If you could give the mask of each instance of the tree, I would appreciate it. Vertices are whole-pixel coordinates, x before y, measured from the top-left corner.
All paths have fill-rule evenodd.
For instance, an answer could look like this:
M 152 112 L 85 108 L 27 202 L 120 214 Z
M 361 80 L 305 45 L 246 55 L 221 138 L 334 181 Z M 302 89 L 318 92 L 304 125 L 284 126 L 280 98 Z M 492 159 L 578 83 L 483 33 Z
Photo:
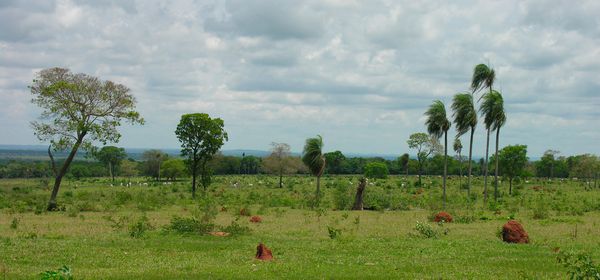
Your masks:
M 161 172 L 160 173 L 162 163 L 168 159 L 168 155 L 160 150 L 152 149 L 145 151 L 142 155 L 143 165 L 142 167 L 144 175 L 149 176 L 155 178 L 155 180 L 159 181 Z
M 104 146 L 103 148 L 93 154 L 96 159 L 101 162 L 107 165 L 110 177 L 112 178 L 112 181 L 114 184 L 116 172 L 116 168 L 120 165 L 121 161 L 127 157 L 127 155 L 124 148 L 120 148 L 113 146 Z
M 486 149 L 486 155 L 484 161 L 484 202 L 487 202 L 488 195 L 487 188 L 488 167 L 489 147 L 489 140 L 490 132 L 496 130 L 497 134 L 497 138 L 496 140 L 498 143 L 499 128 L 504 125 L 505 119 L 505 115 L 503 107 L 503 99 L 501 94 L 496 91 L 490 90 L 490 92 L 486 94 L 482 97 L 483 101 L 480 107 L 479 111 L 481 112 L 487 132 Z M 495 186 L 495 197 L 497 191 Z M 497 178 L 497 175 L 494 176 Z
M 492 92 L 492 88 L 495 81 L 495 73 L 494 69 L 484 64 L 479 64 L 474 67 L 472 79 L 471 83 L 471 87 L 472 93 L 474 93 L 484 88 L 488 88 L 490 93 Z
M 435 139 L 430 138 L 426 133 L 415 133 L 411 135 L 407 141 L 409 148 L 417 150 L 418 172 L 418 177 L 419 187 L 422 183 L 421 178 L 424 164 L 426 160 L 436 149 L 436 143 Z
M 359 184 L 358 185 L 354 203 L 352 209 L 353 210 L 363 210 L 364 191 L 366 187 L 367 180 L 363 177 L 362 176 L 359 180 Z
M 461 152 L 463 147 L 460 139 L 459 138 L 455 138 L 453 146 L 453 150 L 458 154 L 459 166 L 459 186 L 463 187 L 462 186 L 462 175 L 463 177 L 462 170 L 462 159 Z
M 405 172 L 407 179 L 408 177 L 408 166 L 410 157 L 408 153 L 404 153 L 398 160 L 401 167 Z
M 283 184 L 282 179 L 284 174 L 295 172 L 294 166 L 290 162 L 291 149 L 289 145 L 285 143 L 277 143 L 273 142 L 271 145 L 271 154 L 263 160 L 263 165 L 268 172 L 274 173 L 279 175 L 279 187 L 282 188 Z
M 120 169 L 122 175 L 128 178 L 129 183 L 131 179 L 131 177 L 136 176 L 137 176 L 139 172 L 138 171 L 137 166 L 138 168 L 138 163 L 133 160 L 125 160 L 121 162 Z
M 389 171 L 387 165 L 382 162 L 374 161 L 366 164 L 364 172 L 364 177 L 369 178 L 386 179 L 389 175 Z
M 343 174 L 342 165 L 346 159 L 346 158 L 341 151 L 335 151 L 333 152 L 325 153 L 324 156 L 326 160 L 327 163 L 326 170 L 328 174 Z
M 320 199 L 320 178 L 324 171 L 326 164 L 326 160 L 322 153 L 323 143 L 322 137 L 318 135 L 314 138 L 310 138 L 306 139 L 305 145 L 303 151 L 302 160 L 305 165 L 313 176 L 317 177 L 316 184 L 316 190 L 315 194 L 316 200 L 316 205 L 318 206 Z
M 108 81 L 103 81 L 98 78 L 81 73 L 75 74 L 64 68 L 49 68 L 38 72 L 29 88 L 33 96 L 32 103 L 42 108 L 41 120 L 30 123 L 39 141 L 50 141 L 50 146 L 48 151 L 55 176 L 54 184 L 47 208 L 50 212 L 57 209 L 56 198 L 63 178 L 79 149 L 92 150 L 94 140 L 103 144 L 110 142 L 117 143 L 121 136 L 117 129 L 123 120 L 133 123 L 143 124 L 143 120 L 135 109 L 135 99 L 126 86 Z M 70 149 L 68 156 L 58 169 L 54 160 L 50 147 L 55 151 L 60 150 Z
M 513 145 L 504 147 L 499 153 L 496 162 L 498 162 L 503 176 L 507 177 L 509 180 L 509 194 L 512 194 L 512 182 L 514 178 L 521 175 L 528 161 L 527 152 L 527 145 Z M 496 158 L 494 156 L 494 161 Z
M 196 179 L 199 171 L 201 176 L 201 182 L 205 195 L 207 188 L 210 184 L 211 169 L 207 164 L 228 139 L 228 135 L 224 128 L 224 123 L 222 119 L 218 118 L 212 119 L 208 114 L 202 113 L 196 113 L 192 114 L 183 114 L 175 132 L 178 139 L 182 144 L 181 155 L 187 158 L 185 162 L 192 176 L 192 197 L 195 198 L 196 186 Z
M 167 180 L 171 180 L 173 181 L 177 179 L 178 177 L 182 177 L 186 175 L 186 168 L 185 163 L 182 159 L 172 158 L 167 160 L 162 163 L 161 173 L 161 177 L 167 178 Z
M 470 195 L 472 168 L 472 157 L 473 137 L 476 125 L 477 125 L 477 114 L 473 102 L 473 95 L 468 93 L 459 93 L 454 96 L 452 106 L 454 121 L 457 132 L 456 138 L 458 138 L 466 133 L 470 131 L 468 166 L 467 195 Z
M 572 166 L 570 174 L 571 177 L 581 178 L 584 179 L 584 177 L 589 184 L 589 179 L 594 179 L 594 187 L 598 186 L 597 185 L 597 180 L 598 174 L 600 170 L 600 159 L 596 156 L 589 154 L 585 154 L 576 156 L 576 160 Z
M 256 174 L 259 172 L 259 168 L 261 164 L 261 158 L 254 156 L 250 155 L 248 156 L 244 156 L 241 161 L 240 165 L 242 170 L 244 174 Z
M 549 150 L 545 151 L 541 159 L 542 162 L 547 163 L 546 165 L 547 169 L 547 176 L 549 179 L 554 177 L 554 169 L 555 161 L 555 156 L 560 153 L 560 151 L 554 150 Z
M 426 112 L 425 114 L 427 118 L 425 123 L 429 134 L 436 139 L 439 139 L 444 134 L 444 161 L 443 184 L 443 205 L 445 208 L 446 200 L 446 189 L 447 167 L 447 150 L 448 144 L 447 137 L 447 133 L 451 125 L 450 121 L 447 119 L 445 105 L 439 100 L 435 100 Z

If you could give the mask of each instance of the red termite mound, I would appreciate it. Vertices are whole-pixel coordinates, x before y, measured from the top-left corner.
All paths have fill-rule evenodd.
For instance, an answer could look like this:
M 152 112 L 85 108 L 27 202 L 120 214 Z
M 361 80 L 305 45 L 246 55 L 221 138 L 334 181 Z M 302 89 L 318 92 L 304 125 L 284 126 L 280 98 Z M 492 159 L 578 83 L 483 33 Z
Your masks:
M 257 247 L 256 259 L 263 260 L 272 260 L 273 258 L 273 256 L 271 250 L 264 245 L 263 243 L 259 243 L 259 244 Z
M 254 223 L 258 223 L 262 222 L 262 218 L 259 216 L 253 216 L 250 218 L 250 222 Z
M 451 215 L 448 213 L 443 211 L 438 213 L 434 216 L 434 222 L 439 222 L 443 221 L 447 223 L 449 223 L 453 221 L 453 219 Z
M 523 243 L 521 244 L 529 243 L 529 238 L 527 233 L 524 229 L 522 225 L 518 222 L 514 220 L 509 220 L 502 228 L 502 238 L 504 242 L 513 243 Z

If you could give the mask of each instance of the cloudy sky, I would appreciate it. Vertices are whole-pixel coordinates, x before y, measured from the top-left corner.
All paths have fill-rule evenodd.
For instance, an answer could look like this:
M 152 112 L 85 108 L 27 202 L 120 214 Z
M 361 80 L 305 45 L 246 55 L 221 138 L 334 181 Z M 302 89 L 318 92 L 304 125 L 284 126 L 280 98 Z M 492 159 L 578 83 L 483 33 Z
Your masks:
M 324 138 L 326 151 L 338 150 L 355 153 L 401 154 L 408 151 L 406 140 L 411 133 L 425 131 L 423 112 L 434 99 L 441 99 L 449 107 L 453 95 L 468 88 L 474 65 L 488 62 L 497 72 L 496 86 L 504 95 L 508 121 L 501 133 L 501 145 L 528 144 L 530 157 L 538 157 L 547 149 L 558 149 L 565 155 L 600 152 L 600 1 L 361 1 L 339 0 L 289 1 L 152 1 L 88 0 L 31 1 L 1 0 L 0 10 L 0 144 L 39 144 L 28 124 L 41 113 L 32 103 L 27 87 L 36 72 L 44 68 L 58 66 L 119 82 L 131 88 L 147 125 L 137 127 L 123 126 L 120 147 L 175 148 L 179 145 L 173 132 L 182 113 L 203 112 L 224 119 L 230 139 L 223 149 L 267 149 L 272 141 L 289 143 L 294 151 L 301 151 L 304 139 L 320 133 Z M 484 155 L 485 132 L 481 123 L 476 130 L 474 154 Z

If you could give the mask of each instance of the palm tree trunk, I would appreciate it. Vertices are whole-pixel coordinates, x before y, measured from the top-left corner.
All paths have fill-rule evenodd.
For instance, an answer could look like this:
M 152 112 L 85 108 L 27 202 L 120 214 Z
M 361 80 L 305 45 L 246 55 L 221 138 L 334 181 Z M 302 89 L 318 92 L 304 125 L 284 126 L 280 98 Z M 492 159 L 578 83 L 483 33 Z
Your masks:
M 494 198 L 496 202 L 498 198 L 498 183 L 499 163 L 498 154 L 499 142 L 499 138 L 500 128 L 498 127 L 496 131 L 496 139 L 495 158 L 495 175 L 494 182 L 495 180 L 494 193 Z
M 485 160 L 484 165 L 484 203 L 487 203 L 488 195 L 487 187 L 488 171 L 488 164 L 489 148 L 489 144 L 490 130 L 488 127 L 487 131 L 486 150 Z
M 317 176 L 317 180 L 316 184 L 317 182 L 316 191 L 316 205 L 318 206 L 320 202 L 320 176 Z
M 444 154 L 445 152 L 444 161 L 444 165 L 443 184 L 443 207 L 445 210 L 446 204 L 446 187 L 447 167 L 447 143 L 447 131 L 445 131 L 444 138 L 445 143 L 444 144 Z
M 73 146 L 71 151 L 69 155 L 56 175 L 54 184 L 50 199 L 47 206 L 47 211 L 52 211 L 57 210 L 57 204 L 56 199 L 60 186 L 62 179 L 66 173 L 77 152 L 77 151 L 81 144 L 86 133 L 82 133 L 78 138 L 76 142 Z
M 512 182 L 513 178 L 511 177 L 509 180 L 509 195 L 512 195 Z
M 353 204 L 352 210 L 363 210 L 363 197 L 364 191 L 366 187 L 366 178 L 363 177 L 359 179 L 359 184 L 357 189 L 357 193 L 356 193 L 354 205 Z
M 472 170 L 472 153 L 473 141 L 474 131 L 474 127 L 472 127 L 471 130 L 470 140 L 469 153 L 468 172 L 467 192 L 468 199 L 470 199 L 471 178 Z
M 460 151 L 459 154 L 459 191 L 462 187 L 462 157 Z

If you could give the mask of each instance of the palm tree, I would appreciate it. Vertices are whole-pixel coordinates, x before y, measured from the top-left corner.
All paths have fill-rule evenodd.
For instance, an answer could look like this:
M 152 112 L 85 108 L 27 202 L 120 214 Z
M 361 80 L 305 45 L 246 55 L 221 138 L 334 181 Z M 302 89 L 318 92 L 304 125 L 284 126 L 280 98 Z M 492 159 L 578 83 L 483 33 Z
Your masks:
M 483 96 L 483 101 L 481 105 L 479 110 L 482 115 L 484 119 L 484 123 L 487 130 L 486 154 L 484 166 L 485 175 L 484 180 L 484 202 L 487 202 L 488 195 L 487 188 L 488 166 L 489 142 L 489 137 L 491 131 L 495 130 L 498 125 L 499 118 L 503 113 L 503 106 L 502 97 L 500 93 L 494 90 Z
M 458 154 L 459 162 L 459 186 L 462 186 L 462 159 L 461 152 L 463 147 L 460 139 L 459 138 L 455 138 L 455 140 L 453 146 L 454 151 Z
M 428 133 L 433 137 L 438 139 L 444 134 L 444 163 L 443 186 L 443 206 L 445 209 L 446 201 L 446 188 L 447 166 L 447 132 L 451 125 L 450 121 L 446 118 L 446 110 L 444 104 L 439 100 L 433 101 L 433 103 L 425 113 L 427 117 L 426 124 Z
M 496 92 L 491 94 L 490 95 L 489 99 L 493 99 L 493 107 L 492 111 L 493 111 L 492 115 L 494 120 L 492 124 L 492 130 L 496 130 L 496 139 L 495 160 L 496 158 L 495 166 L 494 189 L 494 198 L 497 202 L 498 194 L 498 174 L 499 168 L 498 164 L 499 162 L 498 158 L 499 138 L 500 128 L 505 124 L 506 120 L 506 115 L 504 109 L 503 98 L 500 92 Z
M 492 89 L 495 79 L 495 71 L 490 67 L 484 64 L 479 64 L 474 67 L 473 74 L 471 85 L 472 92 L 474 93 L 484 88 L 488 88 L 489 92 L 481 96 L 479 100 L 487 96 L 492 93 L 493 89 Z M 492 116 L 484 116 L 487 133 L 486 148 L 486 152 L 483 169 L 484 175 L 484 203 L 487 202 L 488 195 L 487 192 L 488 165 L 489 151 L 489 140 L 491 121 Z M 482 109 L 484 105 L 482 104 L 480 110 L 483 115 Z
M 476 125 L 477 125 L 477 114 L 473 102 L 473 95 L 469 93 L 459 93 L 454 96 L 452 106 L 454 121 L 457 132 L 457 138 L 465 134 L 470 130 L 471 134 L 470 134 L 468 166 L 467 196 L 471 195 L 470 194 L 472 167 L 472 157 L 473 137 Z
M 322 175 L 325 168 L 326 163 L 324 155 L 322 153 L 323 141 L 321 136 L 319 134 L 316 138 L 310 138 L 306 139 L 305 145 L 303 151 L 302 161 L 307 167 L 311 173 L 313 175 L 317 177 L 316 198 L 316 205 L 320 204 L 319 203 L 320 197 L 320 178 Z

